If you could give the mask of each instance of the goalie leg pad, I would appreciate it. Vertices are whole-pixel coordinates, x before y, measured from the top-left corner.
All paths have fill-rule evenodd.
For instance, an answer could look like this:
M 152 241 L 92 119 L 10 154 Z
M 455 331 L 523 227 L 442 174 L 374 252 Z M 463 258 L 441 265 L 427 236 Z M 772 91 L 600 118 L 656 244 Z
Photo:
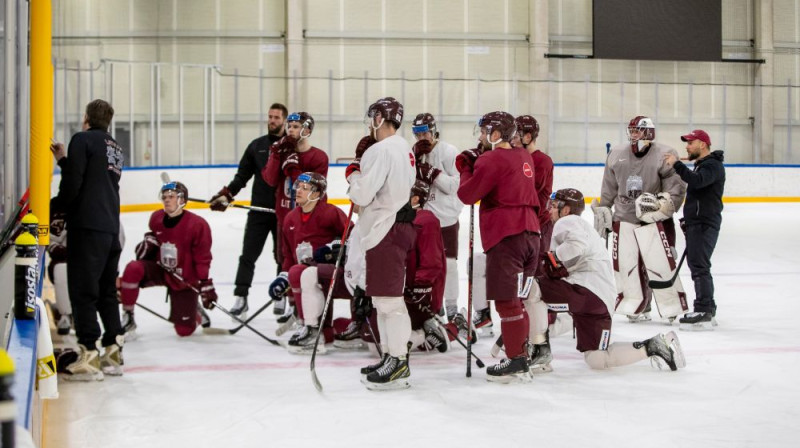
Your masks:
M 642 276 L 639 263 L 640 258 L 639 251 L 634 231 L 639 225 L 618 221 L 613 223 L 612 243 L 612 258 L 616 285 L 618 294 L 615 309 L 617 314 L 636 315 L 645 311 L 650 300 L 650 292 L 646 284 L 646 279 Z
M 677 268 L 677 262 L 670 247 L 669 240 L 661 222 L 650 224 L 638 227 L 634 232 L 649 279 L 662 281 L 671 279 Z M 670 288 L 652 290 L 659 313 L 662 317 L 672 319 L 688 311 L 688 303 L 679 276 Z

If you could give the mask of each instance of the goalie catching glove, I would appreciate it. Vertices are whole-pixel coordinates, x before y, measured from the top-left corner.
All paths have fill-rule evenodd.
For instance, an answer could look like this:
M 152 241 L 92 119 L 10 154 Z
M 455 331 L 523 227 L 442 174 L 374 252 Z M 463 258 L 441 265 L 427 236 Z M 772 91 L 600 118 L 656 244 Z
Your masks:
M 661 192 L 656 195 L 649 193 L 642 193 L 635 201 L 635 209 L 637 218 L 643 222 L 650 223 L 666 220 L 672 216 L 675 210 L 674 206 L 669 193 Z

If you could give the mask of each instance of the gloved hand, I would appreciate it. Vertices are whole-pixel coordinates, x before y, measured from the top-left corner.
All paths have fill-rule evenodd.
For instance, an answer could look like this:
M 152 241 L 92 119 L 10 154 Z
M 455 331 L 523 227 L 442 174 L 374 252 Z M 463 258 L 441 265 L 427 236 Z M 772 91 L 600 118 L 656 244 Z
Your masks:
M 66 225 L 65 218 L 65 214 L 60 212 L 55 212 L 57 213 L 53 213 L 53 217 L 50 223 L 50 233 L 55 236 L 60 236 L 64 230 Z
M 289 288 L 288 273 L 286 272 L 281 272 L 271 283 L 269 287 L 268 292 L 270 299 L 277 301 L 281 300 L 281 299 Z
M 560 279 L 569 276 L 569 272 L 557 257 L 554 251 L 548 251 L 542 256 L 542 261 L 545 273 L 552 279 Z
M 359 287 L 356 287 L 353 295 L 353 312 L 354 318 L 358 321 L 365 321 L 371 315 L 373 310 L 372 299 L 370 296 L 366 296 L 365 291 Z
M 302 174 L 302 170 L 300 164 L 299 157 L 297 153 L 290 153 L 285 159 L 282 164 L 281 167 L 283 174 L 288 178 L 294 179 L 301 174 Z
M 336 261 L 342 248 L 341 241 L 337 239 L 329 243 L 318 248 L 314 251 L 313 258 L 316 263 L 321 264 L 334 264 Z M 344 259 L 342 263 L 344 264 Z
M 460 174 L 468 170 L 473 171 L 475 162 L 482 152 L 479 148 L 473 148 L 462 152 L 456 157 L 455 162 L 456 167 Z
M 160 246 L 160 243 L 156 237 L 155 233 L 151 231 L 145 232 L 144 239 L 136 245 L 135 252 L 136 260 L 154 260 L 157 258 Z
M 279 155 L 287 154 L 296 151 L 297 140 L 292 137 L 288 135 L 286 135 L 271 145 L 270 150 L 271 153 Z
M 685 217 L 684 219 L 683 217 L 679 219 L 679 224 L 682 231 L 685 237 L 687 230 L 687 225 L 686 227 Z
M 416 158 L 418 159 L 423 156 L 429 153 L 433 150 L 433 146 L 431 142 L 425 139 L 419 140 L 414 144 L 412 148 Z
M 198 280 L 196 287 L 199 291 L 200 297 L 203 307 L 210 310 L 214 307 L 216 302 L 218 298 L 212 279 L 208 279 L 204 280 Z
M 610 207 L 600 206 L 600 205 L 596 198 L 592 200 L 591 207 L 594 214 L 594 228 L 602 238 L 607 239 L 608 234 L 612 231 L 612 215 Z
M 646 223 L 651 223 L 664 220 L 671 217 L 675 210 L 670 194 L 665 192 L 661 192 L 656 195 L 649 193 L 642 193 L 635 201 L 635 208 L 637 218 Z
M 432 186 L 436 178 L 441 173 L 440 169 L 432 167 L 429 163 L 417 163 L 417 179 L 422 180 Z
M 355 159 L 360 160 L 368 148 L 377 142 L 372 136 L 368 135 L 363 137 L 358 143 L 356 147 L 355 154 Z
M 233 202 L 233 196 L 230 192 L 227 186 L 224 186 L 218 193 L 211 197 L 209 201 L 211 210 L 216 211 L 224 212 L 228 208 L 229 204 Z
M 350 183 L 350 176 L 355 172 L 360 172 L 360 160 L 361 159 L 357 158 L 347 166 L 345 173 L 347 182 Z
M 428 284 L 418 284 L 411 287 L 407 287 L 404 296 L 405 302 L 409 304 L 417 304 L 426 305 L 431 303 L 432 299 L 432 286 Z

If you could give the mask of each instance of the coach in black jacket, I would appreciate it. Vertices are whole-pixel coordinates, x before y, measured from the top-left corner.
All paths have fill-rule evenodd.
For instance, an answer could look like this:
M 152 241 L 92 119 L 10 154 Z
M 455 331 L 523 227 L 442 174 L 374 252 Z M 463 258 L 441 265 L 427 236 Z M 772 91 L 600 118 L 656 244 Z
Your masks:
M 682 180 L 688 184 L 685 203 L 683 211 L 684 215 L 688 263 L 695 286 L 696 296 L 694 303 L 694 311 L 681 318 L 680 322 L 691 324 L 711 322 L 716 313 L 713 281 L 711 273 L 711 257 L 717 241 L 722 219 L 721 215 L 723 207 L 722 198 L 724 189 L 725 175 L 723 151 L 710 151 L 711 141 L 707 133 L 702 130 L 695 130 L 680 138 L 685 142 L 689 160 L 696 162 L 693 171 L 672 155 L 668 155 L 664 158 L 668 164 L 673 165 L 675 170 Z

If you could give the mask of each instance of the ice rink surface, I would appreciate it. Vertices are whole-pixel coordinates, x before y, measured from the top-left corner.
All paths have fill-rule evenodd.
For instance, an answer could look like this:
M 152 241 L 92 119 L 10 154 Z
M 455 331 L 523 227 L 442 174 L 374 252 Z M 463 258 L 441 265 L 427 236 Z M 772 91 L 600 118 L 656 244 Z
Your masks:
M 577 351 L 571 334 L 553 339 L 554 372 L 536 376 L 531 384 L 500 385 L 486 382 L 484 371 L 473 366 L 471 378 L 465 378 L 466 351 L 454 343 L 446 354 L 411 353 L 412 388 L 404 391 L 370 392 L 360 384 L 359 368 L 377 360 L 368 352 L 345 352 L 334 349 L 317 358 L 317 371 L 325 392 L 318 394 L 311 381 L 308 356 L 297 356 L 271 345 L 245 328 L 232 337 L 197 334 L 181 340 L 169 325 L 137 308 L 138 339 L 125 345 L 125 375 L 96 383 L 59 383 L 61 398 L 46 404 L 44 447 L 57 447 L 402 447 L 455 446 L 478 447 L 798 447 L 800 412 L 800 294 L 797 284 L 800 273 L 800 203 L 752 204 L 726 204 L 720 237 L 713 259 L 719 327 L 713 332 L 678 331 L 687 360 L 687 368 L 676 372 L 654 370 L 648 361 L 607 371 L 591 371 Z M 246 214 L 233 208 L 225 213 L 197 212 L 211 223 L 214 238 L 212 272 L 223 307 L 230 307 Z M 671 329 L 662 320 L 630 325 L 623 316 L 615 316 L 612 341 L 637 341 Z M 257 265 L 256 282 L 250 294 L 251 311 L 265 303 L 267 286 L 275 274 L 269 244 Z M 122 217 L 128 239 L 120 266 L 133 258 L 133 249 L 146 229 L 149 213 L 125 213 Z M 461 218 L 461 298 L 466 306 L 468 207 Z M 139 295 L 142 303 L 167 315 L 164 288 L 150 288 Z M 270 309 L 252 322 L 258 330 L 272 336 L 277 325 Z M 473 348 L 488 365 L 498 362 L 488 354 L 494 338 L 481 338 Z M 214 327 L 233 328 L 231 320 L 217 310 L 210 313 Z M 695 295 L 687 266 L 680 273 L 690 301 Z M 348 315 L 347 302 L 336 303 L 335 315 Z M 476 249 L 479 244 L 476 209 Z M 678 251 L 685 245 L 679 234 Z M 583 217 L 592 220 L 590 208 Z

